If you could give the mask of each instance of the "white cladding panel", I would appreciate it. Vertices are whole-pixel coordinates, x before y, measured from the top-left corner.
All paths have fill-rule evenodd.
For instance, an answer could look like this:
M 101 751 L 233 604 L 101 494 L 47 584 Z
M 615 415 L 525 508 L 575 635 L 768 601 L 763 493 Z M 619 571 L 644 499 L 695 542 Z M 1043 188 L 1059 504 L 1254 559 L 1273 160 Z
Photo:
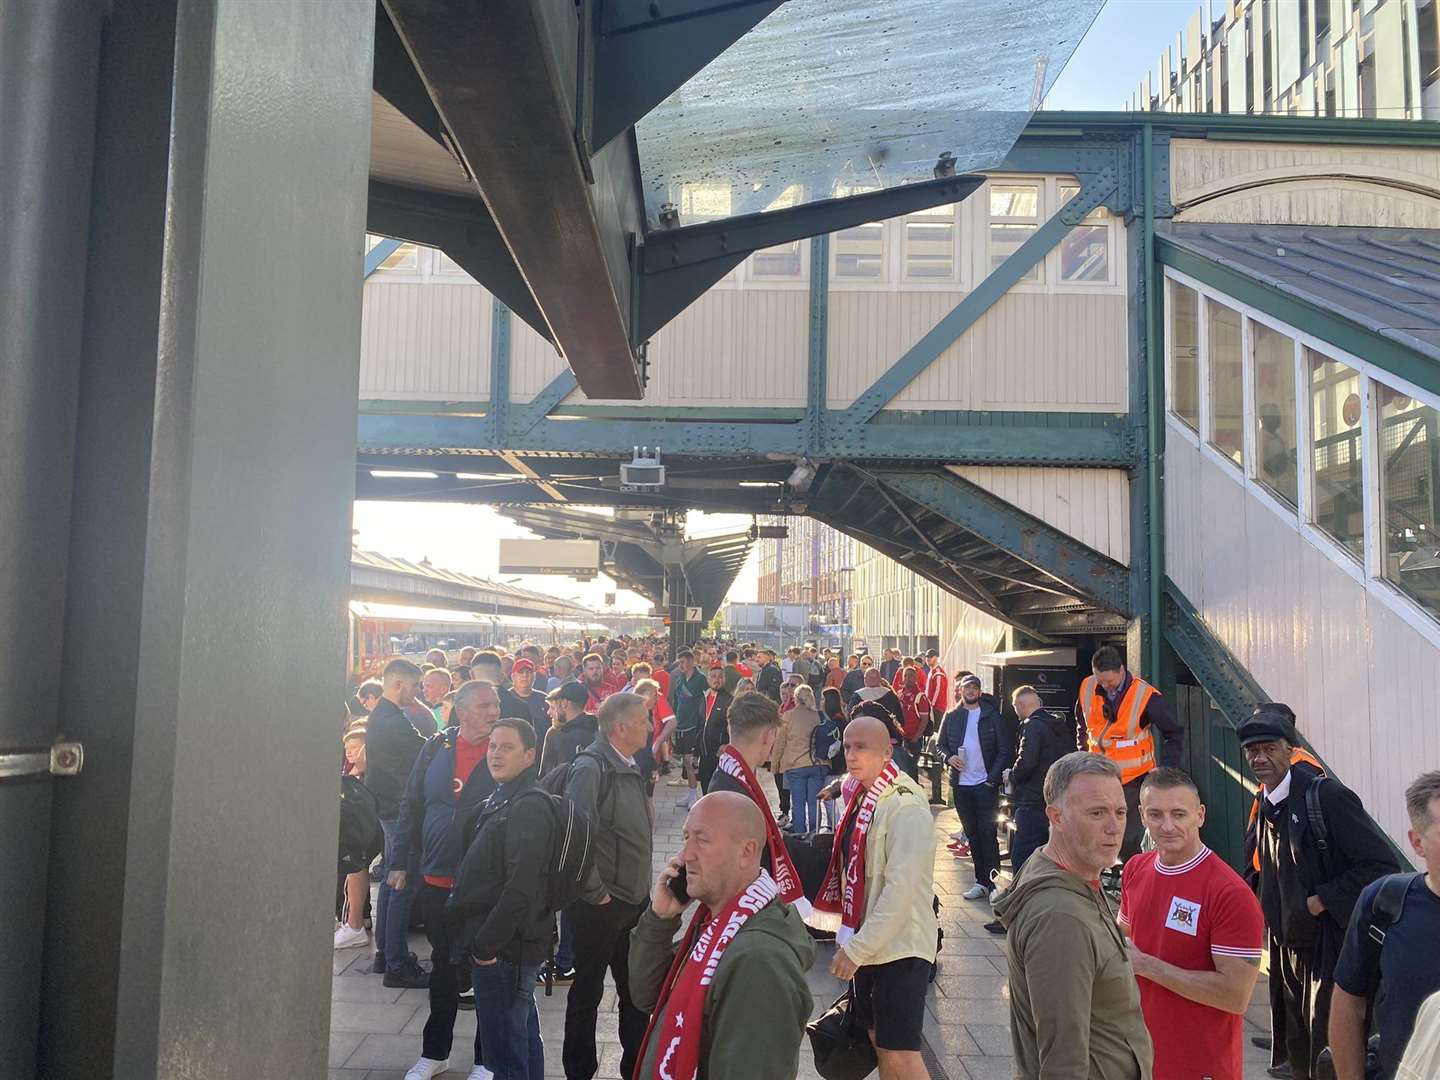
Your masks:
M 1210 628 L 1267 691 L 1295 708 L 1302 731 L 1340 778 L 1357 793 L 1397 843 L 1406 846 L 1402 787 L 1422 771 L 1440 768 L 1440 725 L 1435 702 L 1440 699 L 1440 649 L 1375 596 L 1259 496 L 1249 495 L 1231 470 L 1186 439 L 1172 417 L 1166 453 L 1167 571 Z
M 1004 640 L 1008 629 L 1006 625 L 968 605 L 950 593 L 940 592 L 941 643 L 938 649 L 942 665 L 952 674 L 960 670 L 979 671 L 981 656 L 996 651 Z M 986 687 L 987 691 L 993 691 L 994 687 Z
M 360 399 L 483 401 L 488 398 L 490 373 L 489 335 L 492 309 L 492 296 L 474 283 L 429 283 L 421 281 L 378 281 L 372 278 L 364 288 L 362 312 Z
M 1127 473 L 1121 470 L 1021 467 L 986 467 L 950 466 L 955 474 L 998 496 L 1012 505 L 1070 535 L 1080 542 L 1124 564 L 1129 563 L 1129 485 Z

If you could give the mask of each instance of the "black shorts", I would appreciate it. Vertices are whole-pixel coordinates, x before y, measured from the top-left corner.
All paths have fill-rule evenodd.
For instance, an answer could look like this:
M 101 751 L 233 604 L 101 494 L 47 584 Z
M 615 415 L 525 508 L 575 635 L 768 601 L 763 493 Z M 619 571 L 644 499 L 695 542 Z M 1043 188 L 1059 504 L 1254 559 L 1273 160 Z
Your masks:
M 919 1051 L 922 1046 L 922 1029 L 925 1012 L 925 1000 L 934 964 L 919 957 L 906 957 L 885 964 L 859 967 L 854 975 L 854 1021 L 864 1030 L 874 1030 L 874 1044 L 881 1049 L 896 1051 Z
M 701 728 L 697 727 L 685 729 L 677 727 L 672 736 L 672 743 L 675 753 L 683 755 L 692 755 L 698 753 Z

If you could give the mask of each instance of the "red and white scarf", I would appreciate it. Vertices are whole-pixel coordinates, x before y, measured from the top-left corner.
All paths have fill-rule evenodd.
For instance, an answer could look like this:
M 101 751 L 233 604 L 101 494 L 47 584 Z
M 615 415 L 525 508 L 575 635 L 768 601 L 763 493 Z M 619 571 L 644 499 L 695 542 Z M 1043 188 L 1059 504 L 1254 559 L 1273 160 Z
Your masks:
M 697 909 L 663 984 L 641 1047 L 649 1046 L 652 1034 L 656 1035 L 653 1080 L 694 1080 L 699 1069 L 705 999 L 726 948 L 750 918 L 778 896 L 777 883 L 762 869 L 758 877 L 724 909 L 714 915 L 703 904 Z M 643 1061 L 637 1065 L 634 1080 L 643 1080 Z
M 771 811 L 768 800 L 747 763 L 733 745 L 728 744 L 720 749 L 717 769 L 726 773 L 741 783 L 763 815 L 773 878 L 781 898 L 794 907 L 803 919 L 812 913 L 811 903 L 805 896 L 799 876 Z
M 836 834 L 828 868 L 814 904 L 816 911 L 840 915 L 840 925 L 836 933 L 837 945 L 843 948 L 859 929 L 865 913 L 865 883 L 866 839 L 879 798 L 894 782 L 900 771 L 892 758 L 862 796 L 851 799 Z M 853 823 L 849 860 L 844 862 L 842 840 Z

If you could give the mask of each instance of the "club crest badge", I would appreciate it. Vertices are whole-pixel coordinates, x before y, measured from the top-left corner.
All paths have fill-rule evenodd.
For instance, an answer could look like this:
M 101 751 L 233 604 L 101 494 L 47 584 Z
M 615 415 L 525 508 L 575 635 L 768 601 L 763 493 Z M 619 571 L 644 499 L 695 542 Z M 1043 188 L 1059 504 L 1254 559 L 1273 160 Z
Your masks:
M 1193 937 L 1198 935 L 1198 922 L 1201 909 L 1201 904 L 1177 896 L 1172 898 L 1165 924 L 1167 928 L 1181 932 Z

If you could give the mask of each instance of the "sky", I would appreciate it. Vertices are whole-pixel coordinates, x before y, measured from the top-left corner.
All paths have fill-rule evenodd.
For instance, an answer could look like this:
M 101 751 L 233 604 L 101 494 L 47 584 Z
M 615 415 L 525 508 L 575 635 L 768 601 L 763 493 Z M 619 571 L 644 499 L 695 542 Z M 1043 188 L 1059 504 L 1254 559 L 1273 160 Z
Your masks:
M 1173 45 L 1177 33 L 1182 32 L 1192 14 L 1201 6 L 1201 0 L 1108 0 L 1044 101 L 1044 109 L 1120 111 L 1142 79 L 1147 68 L 1154 69 L 1166 44 Z
M 1200 4 L 1200 0 L 1108 0 L 1045 100 L 1045 109 L 1120 110 L 1136 86 Z M 354 507 L 355 543 L 361 548 L 416 561 L 427 557 L 435 566 L 491 578 L 497 577 L 499 539 L 534 536 L 489 507 L 454 505 L 357 502 Z M 616 611 L 646 611 L 650 605 L 642 596 L 621 589 L 603 574 L 587 583 L 561 577 L 534 576 L 502 579 L 552 595 L 578 600 L 602 611 L 605 592 L 617 591 Z M 750 523 L 746 516 L 691 513 L 687 525 L 688 536 L 709 535 L 743 529 Z M 754 551 L 729 594 L 733 601 L 757 599 L 758 559 Z

